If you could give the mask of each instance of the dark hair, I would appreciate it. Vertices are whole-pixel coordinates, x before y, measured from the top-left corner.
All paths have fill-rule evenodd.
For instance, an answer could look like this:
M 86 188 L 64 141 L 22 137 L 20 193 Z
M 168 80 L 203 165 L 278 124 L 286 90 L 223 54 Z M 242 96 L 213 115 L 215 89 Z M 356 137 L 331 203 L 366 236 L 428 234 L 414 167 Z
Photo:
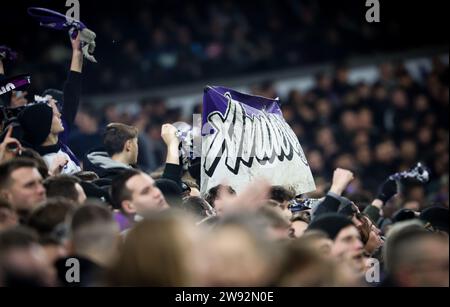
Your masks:
M 36 233 L 31 229 L 27 227 L 23 226 L 17 226 L 0 232 L 0 257 L 7 251 L 11 249 L 18 248 L 26 248 L 33 244 L 38 242 L 38 237 Z
M 47 197 L 64 197 L 74 201 L 78 203 L 78 192 L 76 189 L 75 185 L 81 183 L 80 179 L 76 177 L 67 175 L 57 175 L 59 176 L 48 177 L 43 183 L 46 189 L 46 193 Z
M 188 197 L 183 200 L 183 204 L 182 206 L 183 210 L 187 211 L 199 217 L 204 218 L 205 218 L 213 214 L 213 212 L 209 212 L 212 214 L 207 214 L 207 212 L 211 209 L 209 204 L 203 198 L 196 196 L 192 196 Z
M 290 220 L 291 222 L 300 221 L 307 223 L 309 226 L 309 224 L 311 221 L 311 216 L 310 212 L 306 211 L 301 211 L 293 214 Z
M 272 186 L 270 193 L 270 199 L 274 200 L 280 203 L 291 200 L 295 197 L 295 194 L 291 191 L 282 186 Z
M 360 223 L 361 221 L 362 225 L 358 228 L 361 238 L 361 240 L 365 246 L 366 242 L 367 243 L 370 237 L 370 234 L 372 230 L 372 222 L 368 216 L 363 213 L 358 213 L 357 212 L 356 217 Z
M 214 207 L 214 203 L 216 199 L 217 199 L 219 195 L 219 191 L 223 188 L 224 188 L 231 194 L 236 194 L 235 190 L 230 186 L 226 186 L 220 184 L 210 189 L 207 193 L 205 199 L 212 207 Z
M 111 156 L 118 153 L 122 152 L 125 144 L 127 141 L 132 139 L 137 138 L 138 134 L 137 128 L 123 124 L 119 123 L 110 123 L 106 128 L 106 130 L 103 135 L 103 142 L 106 152 Z
M 49 170 L 47 165 L 45 161 L 40 154 L 36 151 L 30 148 L 23 148 L 20 157 L 27 158 L 31 159 L 36 162 L 36 166 L 43 179 L 49 177 Z
M 67 221 L 67 218 L 71 216 L 77 206 L 76 203 L 66 198 L 58 197 L 48 199 L 45 203 L 34 210 L 33 211 L 28 219 L 27 224 L 30 228 L 36 230 L 40 237 L 40 243 L 55 243 L 61 241 L 57 234 L 57 228 L 62 225 Z
M 111 201 L 114 209 L 118 209 L 122 210 L 122 201 L 127 200 L 131 200 L 132 195 L 132 191 L 129 190 L 126 186 L 126 184 L 130 178 L 134 177 L 134 176 L 142 174 L 142 172 L 138 170 L 134 169 L 128 169 L 123 172 L 117 176 L 112 180 L 110 192 L 111 196 Z
M 0 165 L 0 189 L 4 189 L 8 187 L 10 183 L 10 177 L 12 173 L 18 169 L 23 168 L 37 168 L 36 164 L 33 160 L 25 158 L 16 158 Z
M 71 231 L 74 232 L 85 226 L 88 226 L 97 224 L 115 222 L 112 214 L 101 202 L 89 200 L 85 205 L 83 205 L 76 210 L 73 215 L 70 227 Z

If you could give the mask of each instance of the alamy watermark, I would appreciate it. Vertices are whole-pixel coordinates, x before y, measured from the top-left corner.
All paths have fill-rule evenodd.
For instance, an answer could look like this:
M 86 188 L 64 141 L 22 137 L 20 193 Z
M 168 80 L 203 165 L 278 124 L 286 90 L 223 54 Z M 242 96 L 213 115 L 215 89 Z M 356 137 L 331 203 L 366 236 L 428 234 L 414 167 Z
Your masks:
M 70 7 L 67 11 L 65 16 L 76 20 L 80 20 L 80 5 L 79 0 L 67 0 L 65 5 L 66 7 Z
M 80 263 L 78 259 L 74 258 L 68 258 L 65 263 L 65 267 L 68 268 L 65 275 L 65 279 L 67 283 L 79 283 L 80 281 Z
M 373 258 L 370 258 L 368 261 L 367 266 L 368 264 L 368 268 L 365 273 L 365 279 L 367 283 L 379 283 L 380 281 L 380 263 L 377 259 Z
M 379 23 L 380 21 L 380 5 L 379 0 L 366 0 L 365 6 L 370 8 L 366 11 L 365 17 L 366 21 L 370 23 L 375 23 L 373 22 Z

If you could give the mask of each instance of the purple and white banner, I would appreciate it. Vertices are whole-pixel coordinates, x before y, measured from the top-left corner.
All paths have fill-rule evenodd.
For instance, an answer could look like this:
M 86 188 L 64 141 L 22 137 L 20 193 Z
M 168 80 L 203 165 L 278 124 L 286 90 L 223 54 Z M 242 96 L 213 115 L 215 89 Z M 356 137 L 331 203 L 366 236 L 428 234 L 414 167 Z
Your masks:
M 15 90 L 19 89 L 30 84 L 31 83 L 31 79 L 30 75 L 23 74 L 21 75 L 20 75 L 3 80 L 0 84 L 0 95 L 2 95 L 12 91 Z
M 284 119 L 277 100 L 244 94 L 227 88 L 214 86 L 205 88 L 203 100 L 202 127 L 201 184 L 202 193 L 206 192 L 211 188 L 224 183 L 230 185 L 238 192 L 254 179 L 259 178 L 265 178 L 274 185 L 281 185 L 294 190 L 297 195 L 315 190 L 315 183 L 306 158 L 297 137 Z

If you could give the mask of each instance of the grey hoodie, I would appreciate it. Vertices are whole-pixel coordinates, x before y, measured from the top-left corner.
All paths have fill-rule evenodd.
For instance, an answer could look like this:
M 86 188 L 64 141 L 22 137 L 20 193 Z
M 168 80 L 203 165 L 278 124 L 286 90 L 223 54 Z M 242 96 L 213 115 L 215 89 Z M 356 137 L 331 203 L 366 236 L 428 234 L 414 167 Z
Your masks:
M 123 163 L 112 160 L 108 153 L 104 151 L 95 151 L 88 154 L 85 162 L 84 169 L 86 170 L 93 171 L 98 174 L 100 178 L 112 178 L 127 169 L 132 169 L 131 166 Z

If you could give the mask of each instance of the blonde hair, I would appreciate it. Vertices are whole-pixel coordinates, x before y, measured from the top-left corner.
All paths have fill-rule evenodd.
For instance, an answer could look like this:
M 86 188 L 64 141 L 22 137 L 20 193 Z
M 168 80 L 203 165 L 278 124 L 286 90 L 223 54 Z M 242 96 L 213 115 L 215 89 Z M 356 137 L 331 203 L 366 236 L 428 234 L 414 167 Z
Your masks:
M 117 261 L 107 275 L 107 284 L 111 286 L 148 286 L 153 287 L 164 286 L 189 286 L 189 279 L 185 259 L 186 246 L 185 233 L 181 228 L 185 221 L 177 219 L 173 213 L 163 212 L 145 218 L 129 231 L 122 246 L 121 252 Z

